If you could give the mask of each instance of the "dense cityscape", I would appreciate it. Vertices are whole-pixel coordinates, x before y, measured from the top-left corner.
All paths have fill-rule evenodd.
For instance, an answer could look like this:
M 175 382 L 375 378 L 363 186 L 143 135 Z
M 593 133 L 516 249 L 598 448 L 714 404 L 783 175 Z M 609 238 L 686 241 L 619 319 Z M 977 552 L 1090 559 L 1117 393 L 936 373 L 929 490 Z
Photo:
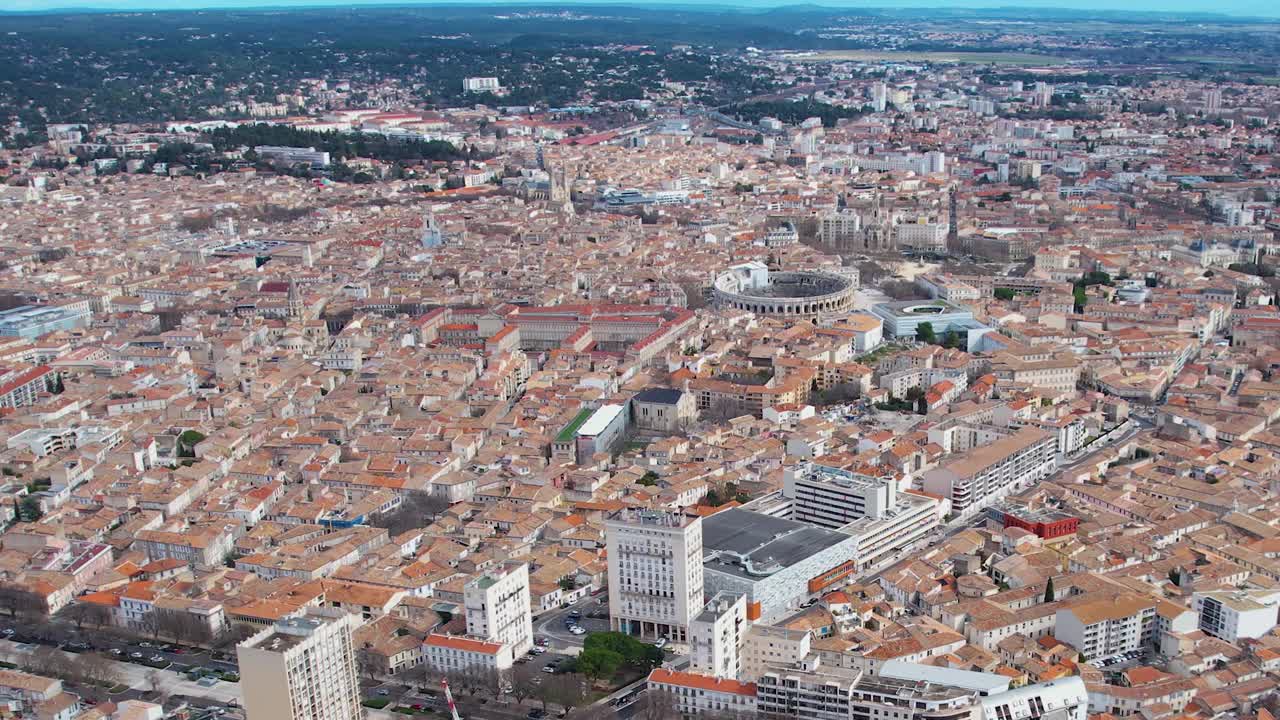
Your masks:
M 0 718 L 55 720 L 749 719 L 880 720 L 1276 720 L 1280 704 L 1280 420 L 1280 73 L 1280 21 L 1222 15 L 996 9 L 843 10 L 805 6 L 769 10 L 461 5 L 433 7 L 0 14 L 0 527 Z

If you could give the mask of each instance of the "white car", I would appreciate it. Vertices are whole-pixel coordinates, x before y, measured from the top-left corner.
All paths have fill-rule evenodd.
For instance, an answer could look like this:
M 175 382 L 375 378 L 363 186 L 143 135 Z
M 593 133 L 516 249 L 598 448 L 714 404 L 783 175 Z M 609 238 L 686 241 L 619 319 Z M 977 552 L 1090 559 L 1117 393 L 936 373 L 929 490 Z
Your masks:
M 581 635 L 586 633 L 585 629 L 579 626 L 572 626 L 569 630 L 572 634 L 577 635 Z
M 660 637 L 655 644 L 656 647 L 660 649 L 664 648 L 667 644 L 668 641 L 666 637 Z

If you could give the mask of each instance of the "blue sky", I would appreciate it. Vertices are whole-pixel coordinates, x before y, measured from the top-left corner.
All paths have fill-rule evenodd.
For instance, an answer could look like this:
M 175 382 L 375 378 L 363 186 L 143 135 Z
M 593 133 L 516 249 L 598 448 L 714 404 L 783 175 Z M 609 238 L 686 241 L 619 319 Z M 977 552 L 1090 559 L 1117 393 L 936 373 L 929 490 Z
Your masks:
M 1180 12 L 1207 12 L 1256 17 L 1280 17 L 1280 2 L 1272 0 L 1132 0 L 1121 4 L 1111 0 L 817 0 L 811 3 L 832 7 L 1036 7 L 1089 10 L 1093 9 Z M 389 4 L 388 0 L 0 0 L 0 10 L 19 11 L 38 11 L 54 9 L 167 9 L 172 10 L 241 7 L 299 7 L 381 5 Z M 695 0 L 573 0 L 554 2 L 542 0 L 446 0 L 451 4 L 507 5 L 522 4 L 608 4 L 648 6 L 665 2 L 689 6 L 701 4 Z M 705 4 L 768 7 L 805 2 L 801 0 L 791 3 L 774 0 L 719 0 Z M 434 4 L 430 1 L 390 0 L 396 4 Z

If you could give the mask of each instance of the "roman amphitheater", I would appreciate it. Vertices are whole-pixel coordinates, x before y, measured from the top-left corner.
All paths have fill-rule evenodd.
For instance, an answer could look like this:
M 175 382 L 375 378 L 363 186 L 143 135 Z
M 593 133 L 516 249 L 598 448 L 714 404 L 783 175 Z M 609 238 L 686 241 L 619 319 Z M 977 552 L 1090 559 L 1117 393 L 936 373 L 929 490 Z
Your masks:
M 735 308 L 762 315 L 800 320 L 821 321 L 845 315 L 853 310 L 858 283 L 854 269 L 849 276 L 827 271 L 771 271 L 762 263 L 753 261 L 733 266 L 715 276 L 712 286 L 713 298 L 718 306 Z

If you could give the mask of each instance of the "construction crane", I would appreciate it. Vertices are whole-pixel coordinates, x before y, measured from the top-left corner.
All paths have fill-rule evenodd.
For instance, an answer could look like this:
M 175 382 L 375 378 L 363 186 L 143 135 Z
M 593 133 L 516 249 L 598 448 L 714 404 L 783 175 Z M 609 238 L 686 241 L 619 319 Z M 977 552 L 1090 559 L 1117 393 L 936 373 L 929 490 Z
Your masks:
M 441 683 L 447 704 L 452 716 L 452 720 L 462 720 L 457 710 L 447 679 L 442 678 Z

